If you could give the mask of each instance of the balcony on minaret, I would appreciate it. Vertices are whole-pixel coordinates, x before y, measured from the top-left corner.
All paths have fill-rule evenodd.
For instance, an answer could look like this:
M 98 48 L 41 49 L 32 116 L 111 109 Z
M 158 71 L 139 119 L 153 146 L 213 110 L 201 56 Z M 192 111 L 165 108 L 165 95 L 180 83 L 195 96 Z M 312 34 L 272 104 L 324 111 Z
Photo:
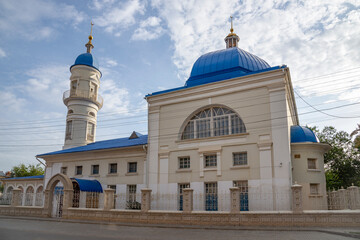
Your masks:
M 83 100 L 87 100 L 92 102 L 96 104 L 99 108 L 99 110 L 102 106 L 103 104 L 103 99 L 99 94 L 88 91 L 83 91 L 79 89 L 75 90 L 77 91 L 72 90 L 68 90 L 63 93 L 63 101 L 66 106 L 69 100 L 77 100 L 75 99 Z

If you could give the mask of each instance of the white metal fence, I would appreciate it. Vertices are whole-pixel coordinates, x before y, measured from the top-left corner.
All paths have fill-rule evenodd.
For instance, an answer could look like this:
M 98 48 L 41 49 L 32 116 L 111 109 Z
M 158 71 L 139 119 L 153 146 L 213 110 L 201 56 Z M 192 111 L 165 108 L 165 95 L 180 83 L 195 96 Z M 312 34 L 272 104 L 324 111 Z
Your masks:
M 3 193 L 0 198 L 0 205 L 10 205 L 11 203 L 12 197 L 12 193 Z
M 119 193 L 121 194 L 116 194 L 114 197 L 114 203 L 115 209 L 121 209 L 136 210 L 140 210 L 141 208 L 141 193 L 132 193 L 131 195 L 124 193 Z

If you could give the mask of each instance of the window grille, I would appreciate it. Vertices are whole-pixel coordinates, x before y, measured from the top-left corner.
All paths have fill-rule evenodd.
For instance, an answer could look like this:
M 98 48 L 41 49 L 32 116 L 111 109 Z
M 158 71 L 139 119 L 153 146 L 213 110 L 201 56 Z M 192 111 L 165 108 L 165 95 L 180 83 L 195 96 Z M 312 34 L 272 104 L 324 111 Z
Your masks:
M 247 132 L 244 124 L 240 117 L 236 113 L 229 109 L 221 107 L 211 107 L 201 111 L 193 116 L 186 125 L 180 139 L 186 140 L 185 139 L 203 138 L 217 136 L 222 136 L 226 135 L 242 133 Z
M 117 173 L 117 163 L 113 163 L 109 164 L 109 173 L 112 174 Z
M 240 211 L 249 211 L 249 206 L 248 189 L 248 181 L 234 181 L 233 183 L 234 187 L 238 187 L 240 190 Z
M 137 162 L 132 162 L 128 163 L 128 173 L 136 173 L 137 171 Z
M 308 161 L 308 169 L 316 169 L 316 159 L 312 158 L 308 158 L 307 163 Z
M 311 183 L 310 186 L 310 195 L 318 195 L 319 193 L 319 184 L 315 184 Z
M 205 155 L 205 167 L 216 167 L 217 165 L 217 155 L 215 154 L 211 155 Z
M 190 157 L 186 156 L 188 157 L 180 157 L 178 158 L 179 162 L 179 169 L 185 169 L 190 168 Z
M 218 209 L 218 200 L 217 183 L 215 182 L 211 183 L 205 183 L 205 210 L 208 211 L 217 211 Z
M 92 165 L 92 173 L 90 174 L 95 175 L 99 174 L 99 165 Z
M 75 175 L 82 175 L 82 166 L 76 166 L 76 168 Z
M 242 152 L 238 153 L 233 153 L 233 165 L 236 166 L 242 165 L 246 165 L 248 164 L 247 161 L 247 153 L 245 152 Z

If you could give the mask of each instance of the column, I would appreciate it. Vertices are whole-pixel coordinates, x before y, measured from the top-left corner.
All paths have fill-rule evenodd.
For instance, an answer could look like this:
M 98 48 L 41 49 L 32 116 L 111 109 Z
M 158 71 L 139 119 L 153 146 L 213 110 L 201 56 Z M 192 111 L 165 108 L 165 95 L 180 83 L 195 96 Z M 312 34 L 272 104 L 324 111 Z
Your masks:
M 295 184 L 291 186 L 292 192 L 292 209 L 294 213 L 299 213 L 303 212 L 302 194 L 302 186 L 297 184 L 295 181 Z
M 16 206 L 21 206 L 22 202 L 21 195 L 21 189 L 17 188 L 13 189 L 12 193 L 12 197 L 11 206 L 15 207 Z
M 64 192 L 63 199 L 63 208 L 64 210 L 70 208 L 68 207 L 72 207 L 73 195 L 73 190 L 68 189 L 64 189 L 63 192 Z
M 230 212 L 233 213 L 239 213 L 240 211 L 240 188 L 236 187 L 231 187 L 230 190 Z
M 150 189 L 141 189 L 141 210 L 142 212 L 146 212 L 150 210 L 151 208 L 151 194 L 152 190 Z
M 185 188 L 184 190 L 183 188 L 183 212 L 188 213 L 192 212 L 193 210 L 193 189 L 189 188 Z
M 109 188 L 104 190 L 105 197 L 104 198 L 104 210 L 107 210 L 114 209 L 114 195 L 115 191 L 116 190 L 112 189 Z

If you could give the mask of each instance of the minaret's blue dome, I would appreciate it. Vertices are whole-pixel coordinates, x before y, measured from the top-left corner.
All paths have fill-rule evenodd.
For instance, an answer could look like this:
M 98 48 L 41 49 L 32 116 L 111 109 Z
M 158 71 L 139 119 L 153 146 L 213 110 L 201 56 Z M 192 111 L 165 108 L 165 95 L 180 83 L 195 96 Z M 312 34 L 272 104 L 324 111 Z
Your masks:
M 318 143 L 319 141 L 316 136 L 312 130 L 306 127 L 295 125 L 296 126 L 291 126 L 291 143 L 310 142 Z
M 70 69 L 74 66 L 79 65 L 84 65 L 92 67 L 99 71 L 99 65 L 97 61 L 94 56 L 90 53 L 82 53 L 84 54 L 80 54 L 76 59 L 74 65 L 71 66 Z
M 267 62 L 260 58 L 237 47 L 233 47 L 231 48 L 225 49 L 208 53 L 203 55 L 197 59 L 193 66 L 190 77 L 186 82 L 186 86 L 194 86 L 208 83 L 232 78 L 247 74 L 248 73 L 260 71 L 271 67 Z

